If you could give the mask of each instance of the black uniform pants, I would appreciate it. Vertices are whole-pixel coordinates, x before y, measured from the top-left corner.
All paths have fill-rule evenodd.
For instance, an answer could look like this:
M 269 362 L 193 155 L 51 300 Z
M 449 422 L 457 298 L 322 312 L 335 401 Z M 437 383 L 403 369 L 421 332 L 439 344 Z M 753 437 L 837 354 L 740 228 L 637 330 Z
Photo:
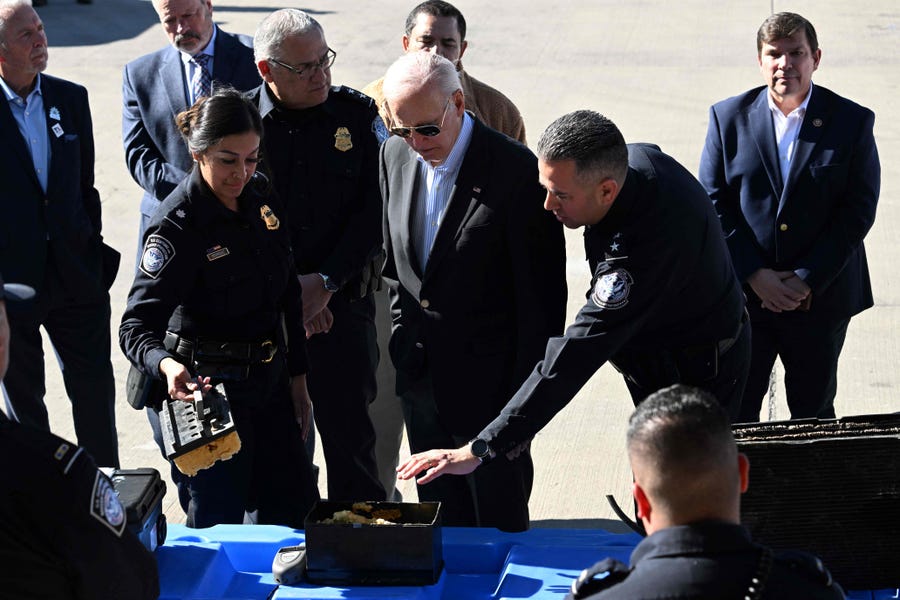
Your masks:
M 10 332 L 10 356 L 8 372 L 3 382 L 11 407 L 19 421 L 46 431 L 50 430 L 48 413 L 44 402 L 45 390 L 45 358 L 42 344 L 41 325 L 47 331 L 59 362 L 67 395 L 70 399 L 77 443 L 88 451 L 99 466 L 119 467 L 118 441 L 115 418 L 115 385 L 111 361 L 110 320 L 110 307 L 108 294 L 92 302 L 75 302 L 65 298 L 58 283 L 48 281 L 46 292 L 21 309 L 8 305 Z
M 252 365 L 246 381 L 225 383 L 225 389 L 235 426 L 241 441 L 241 450 L 228 460 L 221 461 L 191 477 L 178 473 L 174 476 L 180 499 L 187 500 L 187 526 L 201 528 L 221 524 L 241 524 L 246 511 L 258 510 L 258 523 L 283 525 L 303 529 L 303 519 L 319 496 L 311 470 L 311 462 L 306 453 L 300 430 L 296 422 L 283 355 L 279 352 L 271 363 Z M 157 444 L 163 449 L 158 418 L 150 418 Z
M 705 390 L 717 398 L 733 422 L 738 422 L 741 405 L 741 401 L 748 376 L 752 335 L 750 325 L 745 314 L 741 329 L 732 345 L 725 352 L 718 355 L 716 376 L 710 379 L 696 378 L 683 369 L 679 370 L 676 360 L 672 359 L 672 353 L 666 352 L 648 354 L 645 360 L 655 364 L 648 368 L 642 367 L 641 372 L 652 372 L 653 376 L 635 381 L 629 378 L 627 368 L 616 367 L 626 373 L 626 383 L 633 401 L 636 406 L 654 392 L 678 383 L 692 386 Z
M 776 314 L 756 306 L 749 306 L 753 331 L 753 339 L 749 378 L 743 398 L 740 422 L 758 422 L 763 400 L 767 394 L 770 376 L 776 357 L 780 355 L 785 371 L 784 379 L 787 401 L 792 418 L 835 418 L 834 399 L 837 387 L 837 367 L 850 319 L 846 318 L 837 319 L 812 313 L 795 311 Z
M 442 523 L 447 526 L 476 527 L 495 527 L 503 531 L 518 532 L 529 528 L 529 514 L 528 503 L 533 484 L 534 470 L 529 447 L 525 447 L 517 457 L 511 460 L 502 455 L 480 466 L 471 474 L 464 476 L 445 475 L 427 484 L 416 487 L 419 501 L 441 501 Z M 431 377 L 427 376 L 414 382 L 402 396 L 405 423 L 411 454 L 438 448 L 455 448 L 463 446 L 471 440 L 454 435 L 443 426 L 435 402 Z
M 309 392 L 314 405 L 314 418 L 321 440 L 326 463 L 328 496 L 330 500 L 361 501 L 365 500 L 380 501 L 385 499 L 385 492 L 379 480 L 374 451 L 375 433 L 367 408 L 375 398 L 377 390 L 375 374 L 378 362 L 377 340 L 374 320 L 375 306 L 372 295 L 350 303 L 342 294 L 332 296 L 329 306 L 334 318 L 330 332 L 315 335 L 307 341 L 307 352 L 309 363 L 307 382 Z

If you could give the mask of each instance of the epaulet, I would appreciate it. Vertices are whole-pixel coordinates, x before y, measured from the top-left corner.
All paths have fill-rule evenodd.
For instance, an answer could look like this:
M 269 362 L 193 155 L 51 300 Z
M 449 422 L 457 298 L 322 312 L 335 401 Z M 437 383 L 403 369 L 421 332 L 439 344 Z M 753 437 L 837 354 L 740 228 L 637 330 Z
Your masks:
M 35 432 L 31 432 L 27 435 L 23 435 L 21 439 L 26 439 L 32 447 L 35 454 L 55 466 L 63 476 L 67 476 L 73 471 L 73 467 L 80 461 L 88 458 L 83 449 L 76 444 L 48 432 L 40 432 L 39 436 Z
M 775 561 L 794 573 L 802 575 L 827 587 L 830 587 L 835 584 L 834 580 L 830 572 L 821 560 L 816 556 L 807 552 L 795 551 L 781 551 L 775 557 Z
M 578 578 L 573 581 L 569 594 L 565 600 L 577 600 L 591 596 L 609 588 L 625 580 L 631 572 L 627 565 L 617 560 L 610 558 L 606 558 L 581 572 Z
M 333 92 L 337 95 L 342 97 L 351 99 L 366 106 L 378 110 L 373 99 L 359 91 L 349 87 L 341 85 L 333 87 Z

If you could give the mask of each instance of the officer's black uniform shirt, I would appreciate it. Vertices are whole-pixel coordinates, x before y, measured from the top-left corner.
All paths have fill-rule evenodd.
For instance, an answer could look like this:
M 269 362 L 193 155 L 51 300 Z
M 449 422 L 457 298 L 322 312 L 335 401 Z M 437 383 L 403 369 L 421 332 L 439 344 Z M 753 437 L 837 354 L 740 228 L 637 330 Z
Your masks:
M 0 599 L 81 599 L 85 600 L 156 599 L 159 593 L 156 559 L 126 527 L 126 515 L 109 479 L 99 471 L 91 456 L 80 448 L 52 434 L 13 422 L 0 409 L 0 564 Z
M 798 599 L 820 600 L 844 598 L 844 593 L 818 558 L 805 553 L 795 552 L 763 556 L 763 547 L 752 542 L 745 529 L 739 525 L 720 522 L 709 521 L 659 530 L 645 539 L 632 552 L 630 569 L 618 561 L 608 560 L 594 566 L 593 588 L 604 590 L 584 597 L 594 600 L 709 599 L 739 599 L 752 598 L 793 600 Z M 761 593 L 750 590 L 754 578 L 763 581 Z
M 600 222 L 585 229 L 584 244 L 593 275 L 587 301 L 563 337 L 550 338 L 544 358 L 499 415 L 480 435 L 496 453 L 505 453 L 531 438 L 562 409 L 605 361 L 616 362 L 634 354 L 649 354 L 716 342 L 734 336 L 740 324 L 744 303 L 743 295 L 735 276 L 719 222 L 704 188 L 681 165 L 654 146 L 643 144 L 628 145 L 629 167 L 626 180 L 608 213 Z M 627 374 L 627 366 L 618 365 Z
M 163 203 L 148 226 L 140 267 L 132 287 L 120 329 L 120 343 L 126 356 L 149 375 L 159 377 L 159 364 L 164 357 L 176 358 L 162 346 L 166 328 L 190 340 L 201 338 L 225 342 L 254 342 L 277 338 L 283 312 L 288 338 L 288 366 L 291 375 L 304 374 L 307 369 L 300 286 L 296 278 L 285 213 L 277 199 L 269 192 L 265 176 L 257 173 L 238 198 L 239 212 L 230 211 L 214 196 L 196 167 Z
M 273 185 L 283 204 L 288 208 L 292 242 L 296 257 L 298 274 L 322 272 L 355 297 L 360 296 L 358 285 L 361 270 L 382 245 L 382 206 L 378 178 L 378 142 L 374 128 L 381 123 L 374 101 L 359 92 L 343 86 L 332 88 L 326 101 L 318 106 L 301 110 L 280 108 L 265 84 L 250 93 L 251 100 L 259 107 L 264 126 L 262 157 L 263 168 L 272 179 Z

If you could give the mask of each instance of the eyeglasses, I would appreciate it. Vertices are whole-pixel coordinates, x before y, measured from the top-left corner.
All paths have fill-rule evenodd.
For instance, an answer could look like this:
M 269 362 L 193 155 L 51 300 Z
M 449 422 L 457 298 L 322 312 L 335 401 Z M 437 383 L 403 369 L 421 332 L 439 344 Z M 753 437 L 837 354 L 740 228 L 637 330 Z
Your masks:
M 413 132 L 423 136 L 430 137 L 434 137 L 440 134 L 442 130 L 447 111 L 453 96 L 451 95 L 448 99 L 443 110 L 441 121 L 439 125 L 430 124 L 411 127 L 391 127 L 389 130 L 391 134 L 404 138 L 410 138 Z
M 324 70 L 330 68 L 333 64 L 336 58 L 336 52 L 329 48 L 324 56 L 318 61 L 306 63 L 294 67 L 283 62 L 270 57 L 267 60 L 281 67 L 294 73 L 299 77 L 311 76 L 316 68 Z

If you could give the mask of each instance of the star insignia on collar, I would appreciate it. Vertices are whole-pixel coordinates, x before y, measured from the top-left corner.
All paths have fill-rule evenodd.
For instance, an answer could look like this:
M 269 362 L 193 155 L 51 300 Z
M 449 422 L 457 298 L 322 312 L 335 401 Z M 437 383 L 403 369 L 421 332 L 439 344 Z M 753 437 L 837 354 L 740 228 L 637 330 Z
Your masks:
M 614 252 L 619 250 L 619 245 L 618 243 L 614 241 L 610 246 L 610 250 Z
M 186 215 L 185 211 L 182 209 L 178 209 L 175 214 L 176 214 L 176 216 L 183 219 Z

